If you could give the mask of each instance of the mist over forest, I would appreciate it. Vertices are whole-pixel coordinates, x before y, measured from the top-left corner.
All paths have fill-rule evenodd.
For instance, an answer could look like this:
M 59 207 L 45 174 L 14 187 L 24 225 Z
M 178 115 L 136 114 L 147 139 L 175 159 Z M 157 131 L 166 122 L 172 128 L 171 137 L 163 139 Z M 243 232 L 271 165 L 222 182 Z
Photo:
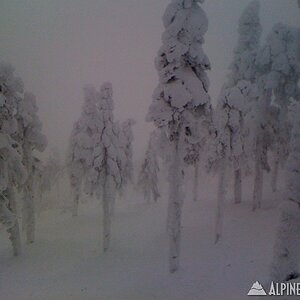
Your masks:
M 262 296 L 299 296 L 300 286 L 300 176 L 300 3 L 296 0 L 222 0 L 155 0 L 151 1 L 65 0 L 42 1 L 34 0 L 2 0 L 0 6 L 0 299 L 244 299 Z

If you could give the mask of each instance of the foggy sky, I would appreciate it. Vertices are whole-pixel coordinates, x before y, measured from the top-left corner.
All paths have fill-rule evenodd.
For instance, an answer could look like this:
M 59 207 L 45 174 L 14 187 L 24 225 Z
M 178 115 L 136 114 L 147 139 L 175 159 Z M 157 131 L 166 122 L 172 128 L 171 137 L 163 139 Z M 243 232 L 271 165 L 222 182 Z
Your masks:
M 163 31 L 162 16 L 165 9 L 170 0 L 0 0 L 0 60 L 11 62 L 23 80 L 27 91 L 31 91 L 36 95 L 39 108 L 39 115 L 43 123 L 43 131 L 48 136 L 49 148 L 56 146 L 64 156 L 73 123 L 79 117 L 83 100 L 82 87 L 86 84 L 93 84 L 98 88 L 103 81 L 111 81 L 113 85 L 115 106 L 115 118 L 122 121 L 129 117 L 135 118 L 138 123 L 135 127 L 135 149 L 139 157 L 145 148 L 149 131 L 153 126 L 144 121 L 151 99 L 152 93 L 158 82 L 158 77 L 154 67 L 154 59 L 161 44 L 161 35 Z M 238 20 L 243 10 L 250 0 L 207 0 L 203 7 L 209 18 L 209 28 L 205 38 L 205 50 L 212 64 L 212 69 L 209 73 L 211 101 L 215 103 L 221 86 L 224 82 L 228 66 L 232 58 L 232 53 L 237 41 L 237 28 Z M 300 11 L 295 0 L 262 0 L 261 5 L 261 22 L 264 30 L 263 39 L 275 23 L 280 22 L 295 26 L 300 25 Z

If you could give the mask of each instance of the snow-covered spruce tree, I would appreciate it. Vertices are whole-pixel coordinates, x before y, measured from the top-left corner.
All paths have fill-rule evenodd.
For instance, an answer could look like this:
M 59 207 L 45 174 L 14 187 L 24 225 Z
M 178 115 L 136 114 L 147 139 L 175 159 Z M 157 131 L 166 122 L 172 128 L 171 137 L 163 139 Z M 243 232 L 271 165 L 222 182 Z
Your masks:
M 88 170 L 87 183 L 88 192 L 96 194 L 98 198 L 102 197 L 103 213 L 103 248 L 104 252 L 108 250 L 110 241 L 111 231 L 111 214 L 112 204 L 115 200 L 117 190 L 122 183 L 121 156 L 120 152 L 121 150 L 118 132 L 118 128 L 117 128 L 113 118 L 113 111 L 114 105 L 112 97 L 112 87 L 111 83 L 104 83 L 101 87 L 99 102 L 97 102 L 97 135 L 95 135 L 92 153 L 91 168 Z
M 218 101 L 214 116 L 214 121 L 217 132 L 217 138 L 215 142 L 216 148 L 216 159 L 219 176 L 216 224 L 215 233 L 216 243 L 222 235 L 224 202 L 226 193 L 226 180 L 228 167 L 234 170 L 234 202 L 239 204 L 242 200 L 242 168 L 248 166 L 248 162 L 251 157 L 254 132 L 255 113 L 252 106 L 256 104 L 257 90 L 255 86 L 256 70 L 255 63 L 262 29 L 261 28 L 259 17 L 259 1 L 252 1 L 246 8 L 239 20 L 238 32 L 239 34 L 237 46 L 234 51 L 234 59 L 230 66 L 231 71 L 228 75 L 228 79 L 222 88 Z
M 78 215 L 78 208 L 82 184 L 86 177 L 87 172 L 92 166 L 94 145 L 98 135 L 100 135 L 99 124 L 99 117 L 97 109 L 97 105 L 99 101 L 99 94 L 93 86 L 86 86 L 84 89 L 84 103 L 82 107 L 82 112 L 79 120 L 75 122 L 70 139 L 67 162 L 69 168 L 69 172 L 72 195 L 73 203 L 72 213 L 74 217 Z
M 148 203 L 152 198 L 155 203 L 160 196 L 158 189 L 158 177 L 159 167 L 157 158 L 156 139 L 157 139 L 155 130 L 150 135 L 150 137 L 145 155 L 144 161 L 141 168 L 139 175 L 138 187 L 143 191 L 144 197 Z
M 39 215 L 45 205 L 43 200 L 43 196 L 44 190 L 42 189 L 43 185 L 43 178 L 44 166 L 42 161 L 36 157 L 34 157 L 33 160 L 33 185 L 34 197 L 33 197 L 35 202 L 34 203 L 36 214 Z
M 123 185 L 127 185 L 129 183 L 133 184 L 134 179 L 133 178 L 133 160 L 132 162 L 133 156 L 133 152 L 132 145 L 134 138 L 132 130 L 132 126 L 136 123 L 134 119 L 129 119 L 125 121 L 124 121 L 121 125 L 122 136 L 123 138 L 121 142 L 122 144 L 126 158 L 124 162 L 123 161 L 122 171 L 122 175 Z
M 270 151 L 272 152 L 274 161 L 272 165 L 271 172 L 271 183 L 272 191 L 275 192 L 277 191 L 277 185 L 280 166 L 283 169 L 288 155 L 291 132 L 292 127 L 289 118 L 288 120 L 288 115 L 284 116 L 283 112 L 279 106 L 273 104 L 269 114 L 269 127 L 271 131 L 271 137 Z
M 271 279 L 277 282 L 284 282 L 299 276 L 300 271 L 299 267 L 300 251 L 299 253 L 300 245 L 300 176 L 300 106 L 298 102 L 294 114 L 294 127 L 292 131 L 290 147 L 290 154 L 285 167 L 286 173 L 286 179 L 284 195 L 284 201 L 281 206 L 282 212 L 274 249 L 274 255 L 272 264 Z
M 57 149 L 56 148 L 52 148 L 50 152 L 49 156 L 44 166 L 43 171 L 43 184 L 45 185 L 44 190 L 50 190 L 54 184 L 63 168 L 61 162 L 60 155 Z
M 118 195 L 121 198 L 125 197 L 126 192 L 126 188 L 128 184 L 128 178 L 125 178 L 126 175 L 125 168 L 128 162 L 127 155 L 126 157 L 126 152 L 127 140 L 125 136 L 119 121 L 115 121 L 113 124 L 113 131 L 116 136 L 115 140 L 118 145 L 119 150 L 118 151 L 118 158 L 117 156 L 118 164 L 119 168 L 121 172 L 121 182 L 120 184 L 116 186 L 117 196 L 113 198 L 110 202 L 110 212 L 112 218 L 113 214 L 114 216 L 116 199 Z
M 264 89 L 269 90 L 269 95 L 272 99 L 272 103 L 279 108 L 279 112 L 276 118 L 269 117 L 269 126 L 273 132 L 273 140 L 270 149 L 273 153 L 275 160 L 273 171 L 272 187 L 275 192 L 277 185 L 277 177 L 279 164 L 283 167 L 288 155 L 288 148 L 290 136 L 291 125 L 288 119 L 288 109 L 292 99 L 296 100 L 300 100 L 300 94 L 298 84 L 300 73 L 300 68 L 297 59 L 297 52 L 299 48 L 298 33 L 297 29 L 281 24 L 276 24 L 266 39 L 266 43 L 260 52 L 258 59 L 260 71 L 260 80 L 264 85 Z
M 16 137 L 22 147 L 23 153 L 23 163 L 27 171 L 28 175 L 27 179 L 23 187 L 23 203 L 22 216 L 25 227 L 27 242 L 29 243 L 33 243 L 35 238 L 35 217 L 33 179 L 34 181 L 34 151 L 36 150 L 42 153 L 45 149 L 47 144 L 46 136 L 42 134 L 42 124 L 37 114 L 38 110 L 36 103 L 36 99 L 33 94 L 26 92 L 22 101 L 19 102 L 17 119 L 19 129 Z
M 186 154 L 186 149 L 189 142 L 196 135 L 194 129 L 198 118 L 207 119 L 207 123 L 203 121 L 199 124 L 208 127 L 211 117 L 211 107 L 208 89 L 209 82 L 205 71 L 210 69 L 210 63 L 202 48 L 204 41 L 203 35 L 207 32 L 208 21 L 205 13 L 199 5 L 204 0 L 173 0 L 166 9 L 163 19 L 165 30 L 162 36 L 163 43 L 155 62 L 159 77 L 159 84 L 153 95 L 153 100 L 148 112 L 147 121 L 153 121 L 155 125 L 165 131 L 171 145 L 171 157 L 169 167 L 169 205 L 168 209 L 169 241 L 169 272 L 175 272 L 179 266 L 179 260 L 181 229 L 181 215 L 183 200 L 182 188 L 183 180 L 183 160 Z M 204 129 L 199 126 L 199 130 Z
M 0 222 L 5 225 L 12 243 L 14 255 L 19 255 L 21 252 L 21 244 L 20 233 L 17 215 L 17 205 L 15 197 L 15 188 L 20 189 L 26 180 L 27 174 L 22 161 L 22 148 L 18 142 L 12 137 L 18 132 L 17 115 L 18 102 L 21 101 L 23 90 L 23 85 L 22 80 L 14 76 L 14 70 L 11 65 L 4 63 L 0 63 L 0 171 Z
M 231 168 L 234 168 L 234 202 L 239 204 L 242 200 L 242 168 L 249 157 L 249 153 L 245 153 L 245 142 L 247 138 L 246 133 L 248 129 L 245 120 L 247 118 L 246 114 L 249 113 L 249 105 L 251 101 L 249 92 L 249 83 L 254 84 L 256 72 L 255 62 L 262 30 L 259 17 L 259 1 L 253 0 L 246 8 L 239 20 L 238 32 L 239 34 L 237 47 L 235 48 L 233 61 L 230 66 L 231 71 L 226 82 L 223 87 L 219 99 L 217 107 L 217 119 L 221 117 L 224 124 L 218 130 L 219 135 L 226 136 L 226 140 L 222 139 L 222 143 L 226 148 L 224 158 L 230 161 Z M 219 172 L 224 176 L 225 172 Z
M 219 240 L 222 234 L 224 200 L 226 192 L 225 188 L 226 186 L 227 169 L 230 167 L 236 170 L 234 178 L 235 182 L 235 203 L 241 202 L 241 167 L 246 165 L 247 161 L 251 155 L 252 146 L 255 140 L 254 120 L 254 113 L 250 106 L 254 105 L 258 95 L 255 86 L 249 81 L 241 80 L 233 87 L 224 89 L 221 94 L 214 117 L 214 121 L 217 132 L 216 147 L 217 166 L 219 173 L 218 200 L 216 224 L 216 242 Z
M 36 170 L 36 192 L 42 196 L 40 197 L 38 202 L 37 200 L 37 205 L 39 212 L 50 207 L 54 205 L 56 207 L 60 207 L 61 202 L 60 191 L 60 180 L 64 174 L 64 171 L 67 170 L 68 166 L 62 166 L 59 150 L 55 147 L 51 149 L 51 150 L 48 158 L 44 164 L 38 163 Z M 55 188 L 55 195 L 52 202 L 46 201 L 43 196 L 45 193 L 53 191 Z M 69 200 L 66 196 L 65 198 L 65 203 Z M 64 210 L 67 210 L 66 204 L 64 204 Z
M 196 201 L 198 200 L 200 164 L 204 163 L 206 171 L 211 171 L 207 164 L 207 152 L 211 142 L 212 137 L 215 137 L 215 129 L 213 123 L 213 116 L 211 108 L 208 108 L 208 113 L 198 115 L 194 122 L 190 122 L 189 129 L 193 134 L 188 134 L 186 137 L 186 142 L 187 142 L 185 150 L 184 162 L 188 165 L 194 167 L 193 193 L 193 200 Z
M 245 136 L 246 127 L 252 124 L 246 124 L 245 120 L 249 111 L 251 99 L 246 96 L 245 90 L 249 90 L 249 83 L 254 83 L 256 72 L 255 62 L 259 44 L 262 29 L 260 24 L 259 15 L 259 2 L 255 0 L 250 3 L 245 10 L 240 18 L 238 30 L 239 35 L 238 40 L 238 44 L 234 51 L 234 59 L 230 67 L 231 72 L 228 76 L 228 80 L 222 90 L 218 105 L 217 110 L 224 110 L 224 114 L 228 116 L 228 121 L 225 126 L 225 130 L 229 130 L 228 134 L 232 143 L 228 144 L 229 158 L 232 161 L 235 172 L 235 203 L 241 202 L 242 193 L 241 178 L 241 167 L 244 163 L 247 156 L 244 145 L 246 137 Z M 241 99 L 238 99 L 239 94 L 241 94 Z
M 166 167 L 169 163 L 171 159 L 170 155 L 171 145 L 170 141 L 167 135 L 166 131 L 159 129 L 161 128 L 156 128 L 153 132 L 154 134 L 155 146 L 158 157 L 164 162 L 164 165 L 160 167 Z
M 259 12 L 260 8 L 259 1 L 255 0 L 248 5 L 242 14 L 239 20 L 238 31 L 238 43 L 234 51 L 234 55 L 233 60 L 229 68 L 231 71 L 231 73 L 227 75 L 228 79 L 223 88 L 229 88 L 234 86 L 241 80 L 246 80 L 251 82 L 251 83 L 255 82 L 257 69 L 255 65 L 257 53 L 259 48 L 260 39 L 262 31 L 262 28 L 260 23 Z

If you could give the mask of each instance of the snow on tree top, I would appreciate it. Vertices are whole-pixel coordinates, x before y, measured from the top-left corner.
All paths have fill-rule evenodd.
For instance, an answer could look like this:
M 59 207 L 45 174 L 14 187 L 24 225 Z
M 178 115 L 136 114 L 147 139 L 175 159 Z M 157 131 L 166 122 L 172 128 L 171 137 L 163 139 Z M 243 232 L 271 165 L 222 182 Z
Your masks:
M 297 34 L 297 29 L 288 26 L 280 23 L 278 23 L 273 27 L 272 32 L 268 35 L 267 39 L 267 43 L 265 47 L 261 51 L 259 63 L 264 66 L 271 63 L 275 64 L 275 69 L 282 72 L 287 73 L 289 70 L 289 66 L 285 66 L 287 63 L 299 70 L 299 65 L 297 57 L 297 48 L 299 47 L 298 43 Z
M 239 36 L 239 51 L 243 49 L 243 50 L 250 49 L 250 50 L 254 49 L 258 46 L 259 40 L 260 35 L 262 31 L 262 28 L 260 23 L 259 14 L 260 5 L 258 0 L 255 0 L 251 2 L 243 13 L 239 21 L 239 30 L 238 28 Z
M 103 109 L 108 109 L 113 110 L 114 106 L 114 104 L 112 100 L 113 93 L 112 88 L 112 84 L 109 82 L 105 82 L 107 83 L 103 83 L 100 90 L 102 100 L 103 99 L 110 100 L 112 101 L 102 101 L 101 104 Z M 104 106 L 107 105 L 107 107 Z
M 207 30 L 208 21 L 205 13 L 197 3 L 202 3 L 202 1 L 182 1 L 172 1 L 168 6 L 163 17 L 164 25 L 166 29 L 162 36 L 163 44 L 155 61 L 156 69 L 158 70 L 160 83 L 155 91 L 153 95 L 153 101 L 149 109 L 147 120 L 152 121 L 159 127 L 167 126 L 174 122 L 180 122 L 181 119 L 188 123 L 193 121 L 194 115 L 182 113 L 187 110 L 200 114 L 209 112 L 206 106 L 210 106 L 210 98 L 208 94 L 208 90 L 209 82 L 205 71 L 210 69 L 210 63 L 202 48 L 204 40 L 203 36 Z
M 288 98 L 298 99 L 300 94 L 298 84 L 300 74 L 299 53 L 299 30 L 280 23 L 274 26 L 271 32 L 268 36 L 265 46 L 260 51 L 257 62 L 261 76 L 260 84 L 265 90 L 270 89 L 274 89 L 275 100 L 285 111 L 290 102 Z
M 23 83 L 21 78 L 15 76 L 14 73 L 15 69 L 9 64 L 8 63 L 0 62 L 0 90 L 3 94 L 7 94 L 10 90 L 11 91 L 19 93 L 22 93 L 24 88 Z
M 255 0 L 248 5 L 239 20 L 239 24 L 238 31 L 239 34 L 237 46 L 234 50 L 234 57 L 233 61 L 230 66 L 231 74 L 228 75 L 228 81 L 225 85 L 225 87 L 231 87 L 237 84 L 238 80 L 249 80 L 254 83 L 255 77 L 257 72 L 255 63 L 259 44 L 260 37 L 262 32 L 262 28 L 260 24 L 259 13 L 259 2 Z
M 93 115 L 95 112 L 95 107 L 97 100 L 97 92 L 93 85 L 86 85 L 84 88 L 84 93 L 85 101 L 82 107 L 84 113 Z
M 19 114 L 22 115 L 22 119 L 25 127 L 29 126 L 27 125 L 35 121 L 34 118 L 34 113 L 37 113 L 38 109 L 36 103 L 36 97 L 31 93 L 26 92 L 24 96 L 24 98 L 22 102 L 20 102 L 19 107 Z

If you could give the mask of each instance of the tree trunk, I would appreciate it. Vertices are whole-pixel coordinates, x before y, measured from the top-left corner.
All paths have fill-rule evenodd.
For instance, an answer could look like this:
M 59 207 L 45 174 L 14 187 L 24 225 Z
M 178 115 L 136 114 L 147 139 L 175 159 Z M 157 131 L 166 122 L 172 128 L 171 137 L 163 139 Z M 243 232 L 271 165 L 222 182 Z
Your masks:
M 112 185 L 113 184 L 112 180 L 113 180 L 111 176 L 110 175 L 106 175 L 104 179 L 103 188 L 103 197 L 102 201 L 103 209 L 103 251 L 106 252 L 109 248 L 111 232 L 111 204 L 114 197 L 115 197 Z
M 263 170 L 260 162 L 257 158 L 255 164 L 255 175 L 254 184 L 253 203 L 253 211 L 260 208 L 261 206 L 262 197 L 263 189 Z
M 65 206 L 64 205 L 61 200 L 60 187 L 60 178 L 57 178 L 56 185 L 56 195 L 57 201 L 59 206 L 57 207 L 61 208 L 61 206 Z
M 283 282 L 296 277 L 299 276 L 299 264 L 300 254 L 299 250 L 300 246 L 300 209 L 299 204 L 291 201 L 286 201 L 282 208 L 282 213 L 281 217 L 274 249 L 274 254 L 271 271 L 271 279 L 277 282 Z
M 272 170 L 272 174 L 271 183 L 272 191 L 275 192 L 277 191 L 277 183 L 279 168 L 279 161 L 276 160 L 274 164 L 274 169 Z
M 27 180 L 24 190 L 23 201 L 22 218 L 22 222 L 23 230 L 25 230 L 26 236 L 26 242 L 29 243 L 33 243 L 35 239 L 35 207 L 34 203 L 33 186 L 33 182 L 32 173 Z
M 25 226 L 26 238 L 27 243 L 33 243 L 35 239 L 35 211 L 32 187 L 31 183 L 28 183 L 26 187 L 24 192 L 23 203 L 23 217 L 24 223 L 23 221 L 23 226 Z
M 168 215 L 169 247 L 169 270 L 172 274 L 178 269 L 179 265 L 180 248 L 181 232 L 181 221 L 183 198 L 182 191 L 181 189 L 183 181 L 181 159 L 179 151 L 179 145 L 180 139 L 174 141 L 173 148 L 174 152 L 172 156 L 172 160 L 169 169 L 169 196 Z
M 116 200 L 114 196 L 113 199 L 110 200 L 112 200 L 110 204 L 109 203 L 110 207 L 110 216 L 113 217 L 115 213 L 115 204 Z
M 236 204 L 240 204 L 242 201 L 242 174 L 241 169 L 238 169 L 234 171 L 234 203 Z
M 35 199 L 38 199 L 38 201 L 35 201 L 35 209 L 37 216 L 40 216 L 43 206 L 43 193 L 40 187 L 40 182 L 39 182 L 37 187 L 35 187 Z
M 72 187 L 73 199 L 73 205 L 72 212 L 72 216 L 78 216 L 78 210 L 80 195 L 80 185 L 77 185 Z
M 25 140 L 23 147 L 23 162 L 28 172 L 28 177 L 24 186 L 23 209 L 22 213 L 24 220 L 23 224 L 25 225 L 26 237 L 27 243 L 33 243 L 35 238 L 35 209 L 34 205 L 33 184 L 33 162 L 32 149 L 30 145 Z
M 194 201 L 197 201 L 198 199 L 198 191 L 199 175 L 199 162 L 196 162 L 195 167 L 194 181 L 193 192 Z
M 9 228 L 7 231 L 9 234 L 9 238 L 11 241 L 13 249 L 14 256 L 17 256 L 21 254 L 21 239 L 19 225 L 17 215 L 17 209 L 14 192 L 12 189 L 9 189 L 7 198 L 9 199 L 9 209 L 15 214 L 16 218 L 15 222 L 13 227 Z
M 217 204 L 216 224 L 215 231 L 215 243 L 217 243 L 221 237 L 222 235 L 223 227 L 224 209 L 224 205 L 226 190 L 225 186 L 226 180 L 226 158 L 224 157 L 221 162 L 220 168 L 219 181 L 218 185 Z

